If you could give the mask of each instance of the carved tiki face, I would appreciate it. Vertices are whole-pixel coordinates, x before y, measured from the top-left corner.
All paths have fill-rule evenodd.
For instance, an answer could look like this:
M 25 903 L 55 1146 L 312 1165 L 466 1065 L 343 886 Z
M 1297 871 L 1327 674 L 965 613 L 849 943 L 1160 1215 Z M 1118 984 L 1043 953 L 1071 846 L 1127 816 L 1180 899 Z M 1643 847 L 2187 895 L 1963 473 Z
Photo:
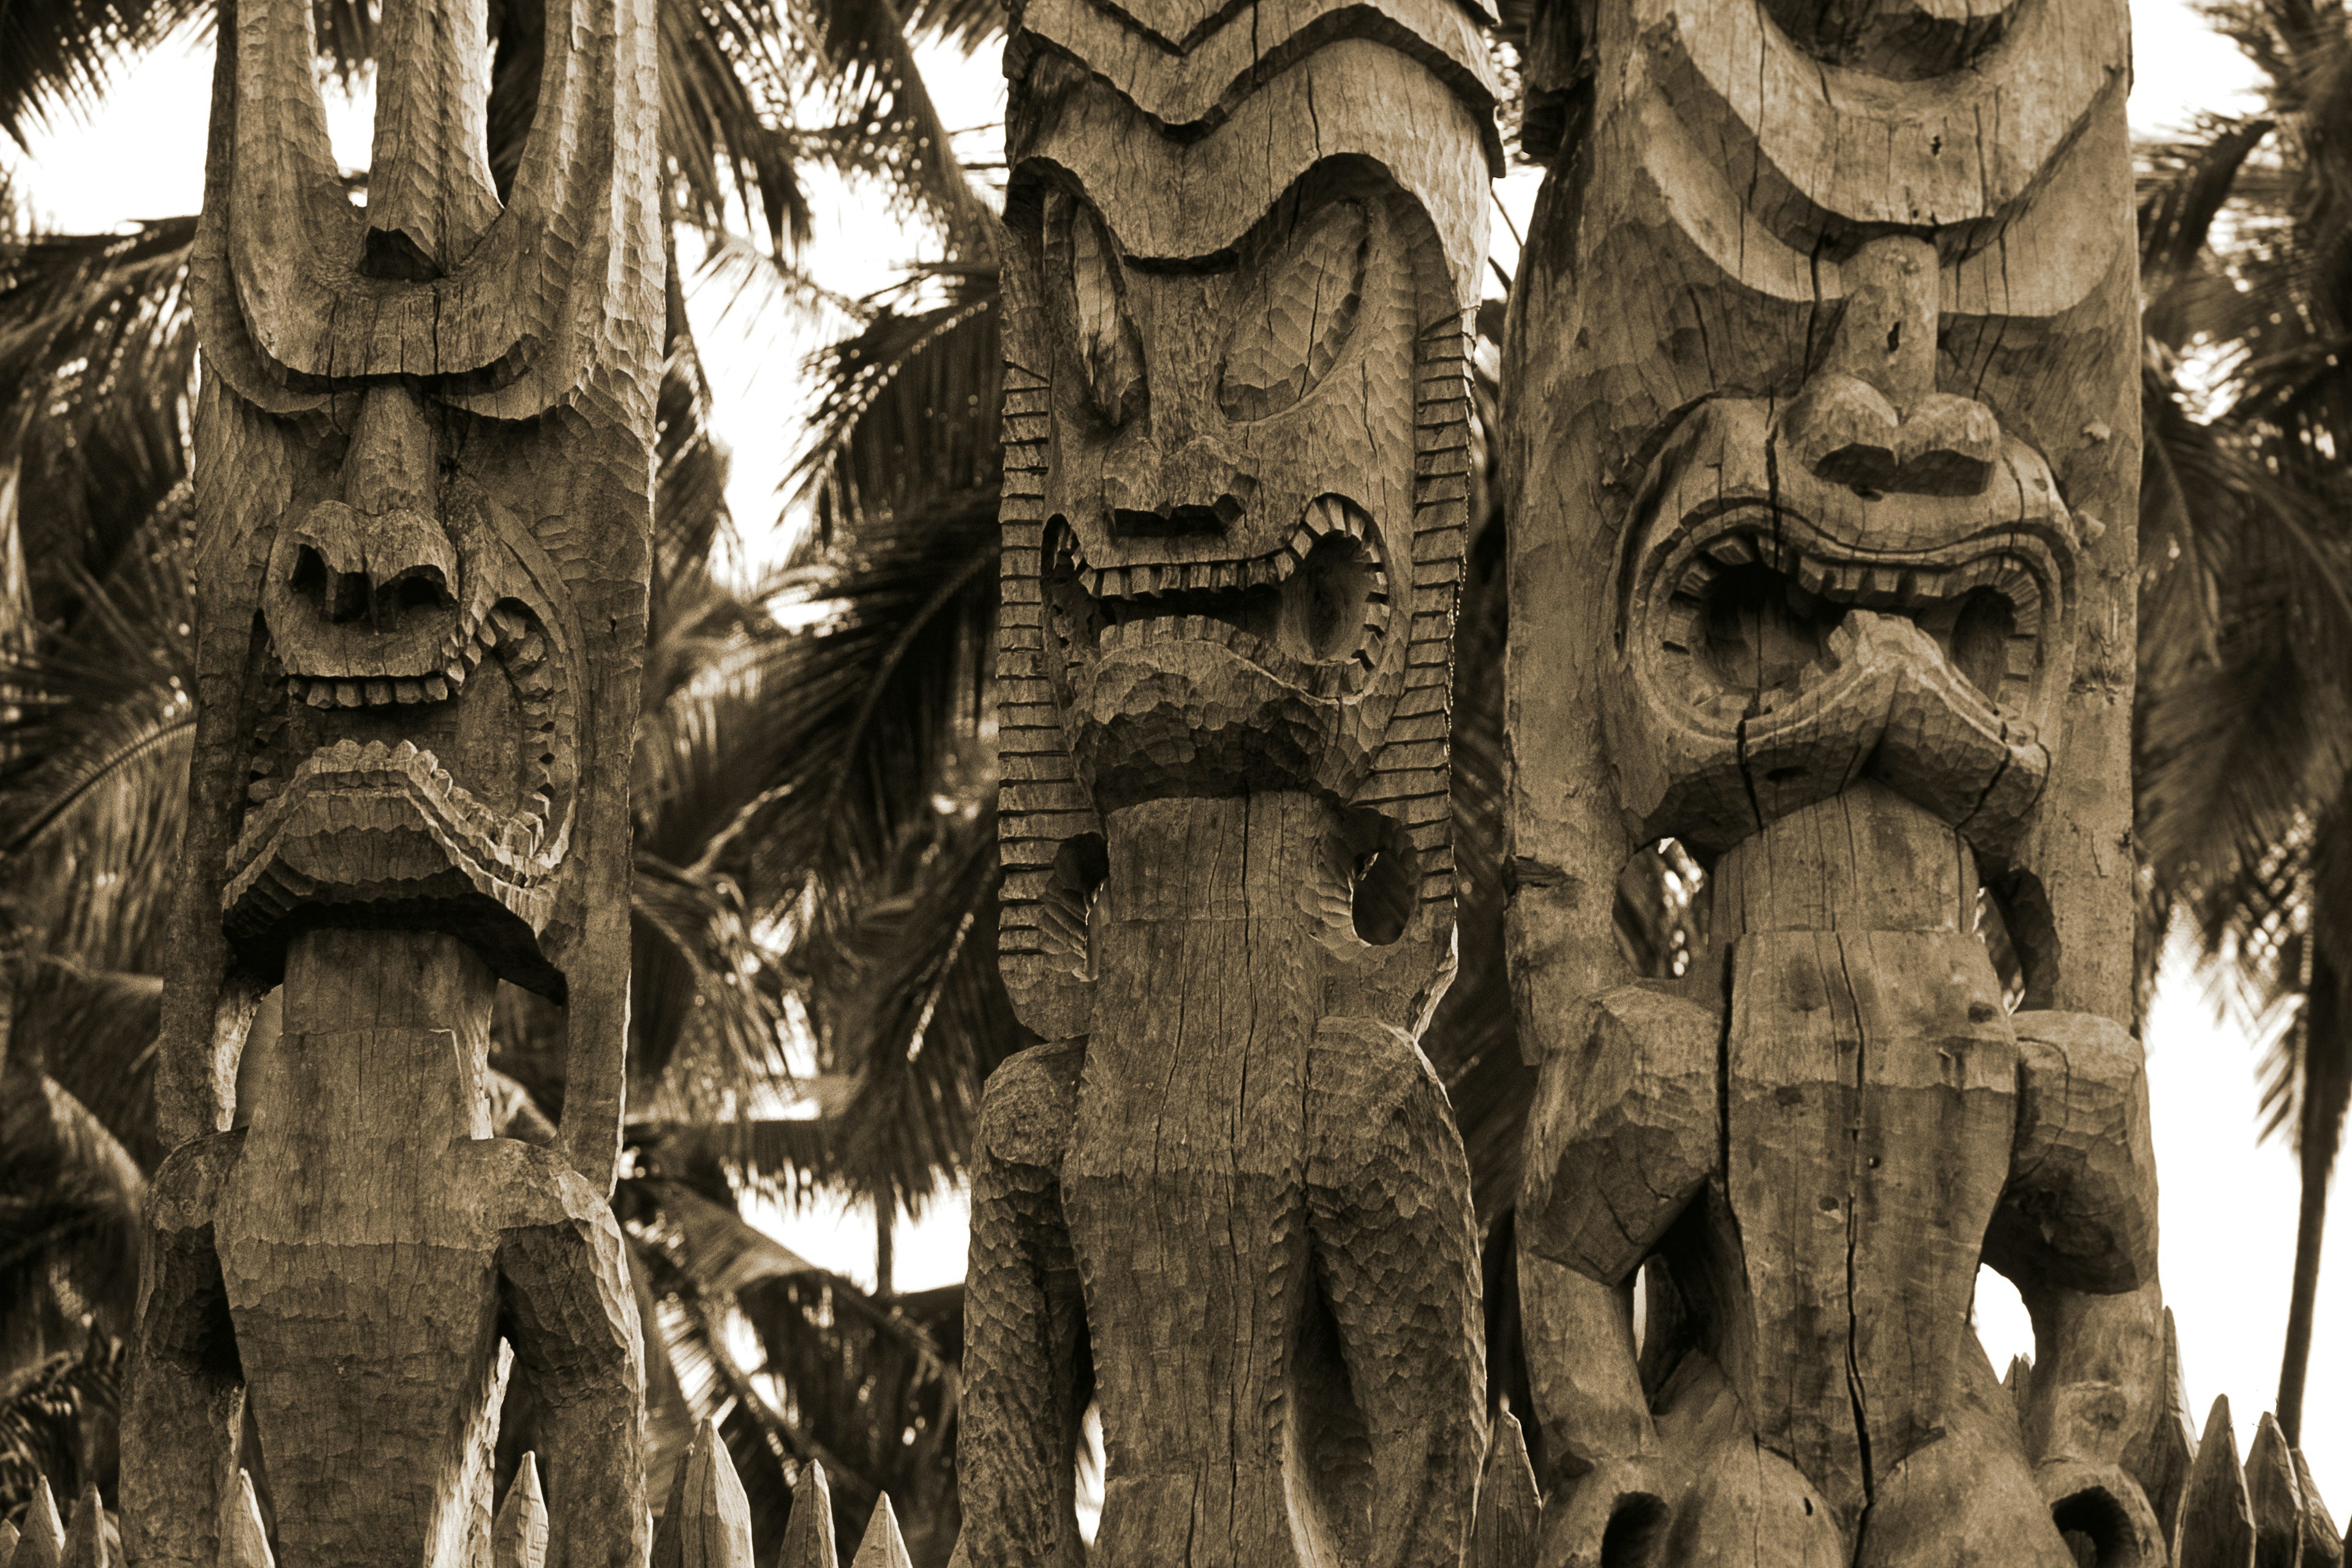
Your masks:
M 1540 258 L 1514 328 L 1524 392 L 1529 528 L 1567 529 L 1567 557 L 1531 562 L 1514 588 L 1514 645 L 1530 648 L 1529 689 L 1541 687 L 1545 637 L 1607 639 L 1582 678 L 1604 720 L 1608 770 L 1630 843 L 1675 834 L 1709 851 L 1870 775 L 1941 816 L 1994 859 L 2042 858 L 2032 840 L 2073 752 L 2103 768 L 2124 720 L 2105 688 L 2127 675 L 2129 532 L 2137 459 L 2131 233 L 2118 0 L 1975 5 L 1628 0 L 1598 7 L 1582 51 L 1599 66 L 1589 138 L 1549 184 L 1538 226 L 1572 233 L 1573 258 Z
M 198 937 L 188 980 L 217 987 L 225 966 L 272 973 L 298 925 L 424 925 L 462 934 L 503 977 L 576 1006 L 583 973 L 599 1028 L 616 1017 L 625 970 L 628 746 L 645 616 L 653 395 L 658 369 L 661 255 L 650 174 L 650 9 L 622 0 L 553 0 L 544 18 L 546 64 L 521 163 L 502 200 L 483 158 L 490 57 L 479 3 L 407 5 L 386 25 L 369 205 L 356 209 L 341 188 L 313 80 L 310 12 L 297 0 L 251 0 L 225 43 L 193 291 L 205 359 L 199 449 L 201 709 L 192 873 L 229 946 Z
M 1431 8 L 1435 49 L 1459 54 L 1444 76 L 1367 37 L 1341 37 L 1264 76 L 1243 29 L 1202 27 L 1198 53 L 1157 65 L 1098 37 L 1112 26 L 1087 5 L 1041 0 L 1026 8 L 1007 67 L 1013 78 L 1006 422 L 1004 728 L 1007 977 L 1034 1026 L 1054 1033 L 1076 1016 L 1045 994 L 1085 985 L 1084 901 L 1099 872 L 1101 813 L 1163 795 L 1302 790 L 1330 800 L 1342 821 L 1340 853 L 1402 878 L 1381 943 L 1404 927 L 1442 942 L 1452 868 L 1444 855 L 1446 684 L 1469 480 L 1467 322 L 1483 243 L 1489 123 L 1475 27 L 1450 6 Z M 1203 19 L 1137 5 L 1117 26 L 1171 37 Z M 1419 121 L 1343 91 L 1347 80 L 1389 82 Z M 1334 8 L 1308 4 L 1266 20 L 1286 37 Z M 1112 63 L 1106 77 L 1079 68 L 1090 47 Z
M 1041 202 L 1042 282 L 1054 355 L 1054 413 L 1043 574 L 1049 675 L 1081 776 L 1098 807 L 1169 794 L 1314 786 L 1343 798 L 1360 785 L 1402 687 L 1412 589 L 1413 371 L 1420 327 L 1410 205 L 1384 180 L 1335 172 L 1290 193 L 1227 254 L 1171 263 L 1128 257 L 1083 194 L 1056 184 Z

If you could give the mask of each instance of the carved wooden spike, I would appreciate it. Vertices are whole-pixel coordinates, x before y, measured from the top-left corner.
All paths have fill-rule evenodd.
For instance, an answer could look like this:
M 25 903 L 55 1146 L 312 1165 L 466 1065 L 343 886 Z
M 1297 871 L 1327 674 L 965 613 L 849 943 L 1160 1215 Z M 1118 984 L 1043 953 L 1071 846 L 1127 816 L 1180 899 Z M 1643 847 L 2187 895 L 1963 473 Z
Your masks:
M 2256 1539 L 2256 1568 L 2296 1568 L 2301 1560 L 2304 1526 L 2304 1501 L 2292 1452 L 2273 1414 L 2263 1413 L 2244 1465 L 2248 1496 Z
M 2010 1395 L 2021 1422 L 2024 1419 L 2030 1404 L 2032 1368 L 2031 1360 L 2021 1355 L 2013 1357 L 2003 1381 L 2003 1387 Z
M 1547 1552 L 1580 1562 L 1647 1532 L 1673 1568 L 1727 1549 L 1776 1563 L 2153 1561 L 2163 1542 L 2126 1450 L 2151 1428 L 2159 1352 L 2153 1164 L 2142 1054 L 2131 1034 L 2130 710 L 2138 355 L 2124 0 L 1987 0 L 1968 26 L 1911 0 L 1537 0 L 1526 62 L 1528 144 L 1551 164 L 1516 280 L 1504 371 L 1510 534 L 1506 847 L 1515 878 L 1507 927 L 1521 1042 L 1539 1065 L 1517 1231 L 1535 1411 L 1565 1479 L 1545 1498 Z M 1709 943 L 1678 984 L 1628 973 L 1604 897 L 1637 847 L 1671 836 L 1711 859 Z M 2038 1327 L 2037 1362 L 2005 1398 L 1968 1326 L 1980 1262 L 2015 1281 Z M 1625 1291 L 1641 1270 L 1689 1315 L 1637 1360 Z M 1977 929 L 1989 906 L 2024 962 L 2024 1005 L 2014 1012 Z
M 46 1478 L 37 1477 L 19 1525 L 21 1534 L 10 1561 L 10 1568 L 60 1568 L 66 1551 L 66 1531 Z
M 1519 1424 L 1507 1405 L 1496 1412 L 1482 1476 L 1469 1563 L 1470 1568 L 1534 1568 L 1540 1511 L 1537 1485 Z
M 910 1561 L 888 1495 L 885 1492 L 878 1499 L 850 1568 L 911 1568 Z
M 2316 1488 L 2302 1450 L 2296 1447 L 2292 1456 L 2303 1504 L 2303 1540 L 2301 1563 L 2304 1568 L 2341 1568 L 2345 1562 L 2344 1542 L 2336 1535 L 2333 1516 Z
M 803 1466 L 793 1489 L 793 1505 L 777 1568 L 837 1568 L 835 1536 L 829 1487 L 821 1463 L 811 1458 Z
M 1190 0 L 1031 0 L 1010 37 L 1001 702 L 1002 969 L 1021 1016 L 1047 1044 L 1005 1065 L 990 1083 L 979 1136 L 961 1449 L 961 1561 L 971 1568 L 1063 1568 L 1085 1559 L 1070 1502 L 1080 1331 L 1090 1348 L 1108 1457 L 1096 1563 L 1291 1563 L 1303 1552 L 1453 1568 L 1469 1535 L 1484 1434 L 1474 1226 L 1458 1138 L 1415 1039 L 1450 971 L 1449 668 L 1473 467 L 1466 328 L 1481 286 L 1496 84 L 1471 8 L 1450 0 L 1293 0 L 1238 9 Z
M 274 1561 L 249 1472 L 239 1468 L 233 1484 L 224 1491 L 219 1527 L 219 1568 L 274 1568 Z
M 2197 1451 L 2197 1429 L 2183 1375 L 2177 1331 L 2169 1307 L 2163 1313 L 2163 1354 L 2160 1365 L 2158 1408 L 2145 1440 L 2127 1457 L 2126 1465 L 2139 1479 L 2158 1521 L 2162 1539 L 2168 1542 L 2177 1539 L 2181 1503 Z
M 2227 1397 L 2217 1396 L 2208 1416 L 2183 1500 L 2175 1561 L 2176 1568 L 2250 1568 L 2255 1562 L 2256 1536 L 2252 1504 L 2241 1466 Z
M 13 1521 L 0 1519 L 0 1568 L 6 1568 L 13 1563 L 14 1555 L 21 1539 L 21 1532 Z
M 549 1532 L 547 1511 L 539 1479 L 535 1453 L 526 1453 L 497 1516 L 493 1532 L 493 1558 L 495 1568 L 544 1568 Z
M 687 1454 L 681 1458 L 653 1550 L 653 1568 L 751 1568 L 752 1551 L 749 1504 L 717 1421 L 706 1420 L 698 1426 Z M 790 1563 L 789 1534 L 785 1562 Z
M 189 285 L 205 368 L 195 420 L 197 731 L 156 1080 L 158 1127 L 170 1152 L 152 1184 L 148 1269 L 122 1438 L 127 1556 L 163 1568 L 206 1568 L 246 1405 L 268 1454 L 279 1551 L 291 1563 L 490 1553 L 495 1419 L 510 1368 L 532 1385 L 557 1495 L 547 1554 L 571 1564 L 637 1561 L 646 1550 L 639 1324 L 608 1199 L 617 1153 L 628 979 L 629 780 L 649 579 L 652 446 L 664 317 L 653 0 L 550 0 L 530 47 L 545 44 L 532 120 L 507 202 L 496 199 L 482 156 L 491 59 L 485 0 L 400 0 L 380 34 L 374 200 L 361 213 L 341 191 L 317 88 L 309 0 L 246 0 L 222 30 L 205 196 Z M 569 1048 L 562 1151 L 491 1138 L 483 1085 L 490 1002 L 502 978 L 563 1005 Z M 257 1002 L 280 984 L 284 1030 L 242 1062 Z
M 110 1568 L 109 1523 L 94 1481 L 87 1485 L 74 1510 L 59 1559 L 60 1568 Z

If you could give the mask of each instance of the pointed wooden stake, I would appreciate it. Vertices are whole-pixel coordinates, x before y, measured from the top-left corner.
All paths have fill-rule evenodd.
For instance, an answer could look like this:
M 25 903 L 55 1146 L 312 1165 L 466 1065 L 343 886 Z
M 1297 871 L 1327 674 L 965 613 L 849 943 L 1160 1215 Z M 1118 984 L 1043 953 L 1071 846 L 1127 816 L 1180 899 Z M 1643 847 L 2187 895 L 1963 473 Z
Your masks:
M 2255 1542 L 2252 1507 L 2239 1459 L 2227 1395 L 2217 1397 L 2207 1420 L 2182 1501 L 2175 1568 L 2252 1568 Z
M 109 1568 L 110 1555 L 108 1549 L 106 1514 L 94 1482 L 85 1487 L 67 1531 L 60 1560 L 61 1568 Z
M 748 1501 L 716 1421 L 708 1419 L 699 1425 L 687 1456 L 682 1459 L 652 1549 L 652 1568 L 752 1568 L 752 1545 Z M 791 1534 L 787 1532 L 785 1563 L 790 1564 Z
M 2180 1363 L 2178 1335 L 2171 1310 L 2166 1308 L 2163 1318 L 2164 1343 L 2160 1403 L 2144 1458 L 2136 1468 L 2168 1543 L 2177 1542 L 2183 1497 L 2197 1451 L 2197 1427 L 2189 1404 Z
M 1533 1568 L 1540 1503 L 1521 1427 L 1507 1405 L 1497 1408 L 1481 1478 L 1469 1559 L 1470 1568 Z
M 2256 1568 L 2299 1568 L 2304 1502 L 2289 1447 L 2273 1415 L 2265 1413 L 2260 1418 L 2256 1436 L 2245 1462 L 2247 1490 L 2255 1536 Z
M 812 1459 L 805 1465 L 794 1487 L 793 1506 L 777 1568 L 835 1568 L 835 1531 L 829 1489 L 821 1463 Z
M 494 1568 L 543 1568 L 549 1537 L 548 1517 L 536 1467 L 535 1453 L 526 1453 L 494 1523 L 492 1539 Z
M 0 1568 L 8 1568 L 21 1537 L 20 1532 L 13 1522 L 0 1519 Z
M 220 1514 L 218 1560 L 219 1568 L 274 1568 L 274 1562 L 249 1472 L 240 1468 L 234 1484 L 226 1489 Z
M 2302 1568 L 2344 1568 L 2346 1557 L 2344 1543 L 2336 1534 L 2334 1519 L 2315 1483 L 2302 1450 L 2296 1448 L 2291 1451 L 2303 1501 L 2303 1538 Z
M 65 1549 L 65 1529 L 46 1478 L 37 1478 L 21 1522 L 21 1538 L 11 1558 L 10 1568 L 59 1568 Z
M 912 1568 L 887 1493 L 884 1493 L 878 1500 L 850 1568 Z
M 2017 1416 L 2021 1422 L 2024 1420 L 2031 1392 L 2032 1363 L 2027 1357 L 2014 1355 L 2003 1381 L 2003 1387 L 2011 1395 Z

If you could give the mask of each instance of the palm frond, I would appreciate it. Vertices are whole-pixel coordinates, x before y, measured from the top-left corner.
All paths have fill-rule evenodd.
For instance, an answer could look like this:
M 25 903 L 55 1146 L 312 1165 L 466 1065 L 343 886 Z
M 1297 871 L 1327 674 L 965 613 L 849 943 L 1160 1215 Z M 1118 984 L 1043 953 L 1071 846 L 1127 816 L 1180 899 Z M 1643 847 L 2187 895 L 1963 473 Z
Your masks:
M 195 349 L 183 284 L 195 223 L 192 217 L 145 224 L 127 235 L 39 237 L 0 257 L 0 461 L 13 457 L 19 468 L 18 510 L 37 611 L 46 619 L 69 619 L 74 606 L 58 574 L 75 568 L 103 578 L 118 554 L 186 473 L 186 434 Z
M 812 364 L 820 388 L 807 444 L 787 479 L 796 500 L 814 504 L 818 545 L 830 545 L 835 529 L 854 530 L 868 518 L 940 510 L 978 492 L 993 493 L 998 484 L 997 418 L 1002 369 L 999 332 L 1000 276 L 993 265 L 930 268 L 865 302 L 871 313 L 859 331 L 823 351 Z
M 91 1113 L 44 1071 L 24 1047 L 12 1043 L 0 1081 L 0 1350 L 8 1371 L 55 1347 L 61 1338 L 79 1345 L 89 1331 L 118 1337 L 128 1332 L 135 1296 L 145 1182 L 135 1163 Z
M 795 0 L 793 16 L 812 57 L 803 84 L 826 97 L 861 134 L 837 142 L 844 169 L 884 179 L 896 198 L 928 216 L 938 230 L 949 258 L 976 258 L 989 252 L 988 213 L 959 163 L 913 54 L 908 26 L 892 0 Z M 976 40 L 979 31 L 961 25 L 963 9 L 976 0 L 960 0 L 927 14 L 933 29 Z
M 52 123 L 59 110 L 79 111 L 93 102 L 124 65 L 205 8 L 200 0 L 54 0 L 47 5 L 19 2 L 0 8 L 0 127 L 24 150 L 34 129 Z

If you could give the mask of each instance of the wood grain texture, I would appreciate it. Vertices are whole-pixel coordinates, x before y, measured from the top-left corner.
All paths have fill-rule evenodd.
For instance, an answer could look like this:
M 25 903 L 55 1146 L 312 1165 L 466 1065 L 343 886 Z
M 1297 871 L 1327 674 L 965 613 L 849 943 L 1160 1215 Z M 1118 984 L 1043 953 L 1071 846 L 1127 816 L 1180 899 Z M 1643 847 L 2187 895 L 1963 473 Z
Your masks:
M 66 1527 L 46 1478 L 37 1478 L 19 1522 L 20 1535 L 11 1558 L 10 1568 L 60 1568 L 66 1547 Z
M 0 1520 L 0 1565 L 12 1563 L 16 1550 L 21 1540 L 21 1532 L 13 1521 Z
M 392 1557 L 453 1567 L 492 1558 L 491 1440 L 509 1370 L 531 1383 L 542 1417 L 548 1552 L 564 1568 L 636 1568 L 646 1551 L 638 1326 L 607 1198 L 617 1149 L 628 966 L 628 784 L 649 568 L 653 414 L 663 333 L 652 5 L 646 0 L 570 0 L 550 8 L 530 132 L 503 202 L 484 161 L 493 47 L 484 0 L 404 0 L 387 8 L 376 49 L 378 119 L 367 208 L 347 200 L 327 143 L 305 3 L 247 0 L 221 26 L 205 198 L 190 288 L 205 365 L 196 417 L 197 724 L 188 837 L 157 1073 L 158 1121 L 170 1153 L 156 1179 L 123 1445 L 127 1544 L 134 1560 L 207 1568 L 242 1541 L 236 1447 L 246 1404 L 268 1456 L 278 1555 L 304 1567 Z M 500 977 L 565 1005 L 571 1047 L 562 1154 L 491 1138 L 482 1079 L 489 1000 Z M 281 986 L 285 1030 L 235 1090 L 256 1005 Z
M 681 1458 L 652 1550 L 651 1568 L 751 1568 L 752 1548 L 749 1503 L 716 1420 L 705 1420 L 697 1428 L 687 1454 Z
M 1544 1561 L 1861 1564 L 2156 1563 L 2166 1546 L 2150 1492 L 2176 1484 L 2179 1453 L 2157 1431 L 2166 1382 L 2146 1079 L 2129 1018 L 2132 906 L 2127 761 L 2137 402 L 2126 17 L 2118 0 L 1810 5 L 1725 0 L 1608 0 L 1538 7 L 1526 63 L 1529 144 L 1559 158 L 1539 195 L 1507 322 L 1503 433 L 1511 523 L 1507 928 L 1521 1040 L 1539 1066 L 1518 1218 L 1521 1303 L 1548 1466 Z M 1611 908 L 1627 856 L 1660 837 L 1678 837 L 1711 871 L 1710 942 L 1676 982 L 1629 987 Z M 2035 1362 L 2001 1389 L 1969 1324 L 1980 1260 L 2015 1280 L 2037 1323 Z M 2023 997 L 2006 996 L 1978 931 L 1988 905 L 2023 959 Z M 1637 1276 L 1654 1310 L 1637 1355 L 1630 1308 Z
M 547 1510 L 539 1478 L 535 1453 L 525 1453 L 495 1520 L 492 1539 L 492 1561 L 495 1568 L 544 1568 L 550 1537 Z
M 822 1464 L 813 1459 L 804 1463 L 793 1489 L 793 1507 L 778 1562 L 778 1568 L 837 1568 L 836 1540 L 829 1487 Z
M 274 1568 L 274 1560 L 249 1472 L 240 1468 L 233 1486 L 226 1489 L 221 1506 L 218 1562 L 222 1568 Z
M 2228 1399 L 2225 1395 L 2217 1397 L 2209 1412 L 2183 1500 L 2174 1554 L 2175 1568 L 2248 1568 L 2255 1562 L 2256 1534 L 2252 1506 L 2242 1468 Z
M 74 1508 L 58 1561 L 61 1568 L 119 1568 L 121 1554 L 94 1481 L 87 1485 Z
M 1496 1411 L 1482 1474 L 1468 1568 L 1535 1568 L 1541 1502 L 1518 1421 L 1507 1406 Z
M 2303 1451 L 2297 1447 L 2291 1454 L 2303 1506 L 2301 1561 L 2302 1568 L 2341 1568 L 2346 1557 L 2344 1540 L 2336 1535 L 2333 1516 L 2315 1486 Z
M 894 1509 L 887 1493 L 879 1498 L 871 1514 L 867 1527 L 852 1560 L 851 1568 L 912 1568 L 896 1517 Z
M 1472 475 L 1465 322 L 1480 289 L 1496 87 L 1470 9 L 1440 0 L 1339 7 L 1311 0 L 1241 11 L 1184 0 L 1042 1 L 1019 10 L 1011 39 L 1003 598 L 998 678 L 1004 879 L 1000 963 L 1024 1019 L 1049 1043 L 1006 1064 L 989 1084 L 978 1142 L 961 1452 L 961 1564 L 1458 1563 L 1471 1527 L 1484 1431 L 1475 1241 L 1460 1142 L 1416 1039 L 1449 974 L 1453 867 L 1446 814 L 1451 644 Z M 1087 1384 L 1101 1405 L 1108 1465 L 1100 1532 L 1087 1557 L 1072 1516 L 1075 1446 Z

